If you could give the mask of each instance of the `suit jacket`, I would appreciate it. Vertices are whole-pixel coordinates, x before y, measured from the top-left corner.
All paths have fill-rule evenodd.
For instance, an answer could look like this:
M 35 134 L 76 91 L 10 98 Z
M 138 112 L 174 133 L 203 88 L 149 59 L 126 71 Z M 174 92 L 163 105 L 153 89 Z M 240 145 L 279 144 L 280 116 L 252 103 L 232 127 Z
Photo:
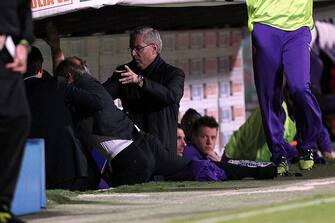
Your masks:
M 137 132 L 133 122 L 128 118 L 126 114 L 115 106 L 113 99 L 102 85 L 89 74 L 84 74 L 72 84 L 68 86 L 66 94 L 69 101 L 73 106 L 74 117 L 76 117 L 76 122 L 80 122 L 93 116 L 93 128 L 91 133 L 102 136 L 108 136 L 117 139 L 134 139 L 134 132 Z
M 52 78 L 45 79 L 41 78 L 30 78 L 25 80 L 27 95 L 30 106 L 32 117 L 32 124 L 30 134 L 31 138 L 45 138 L 46 179 L 47 189 L 60 188 L 58 185 L 66 186 L 66 182 L 70 183 L 77 178 L 86 177 L 92 173 L 90 169 L 95 167 L 90 163 L 88 163 L 87 157 L 84 152 L 82 146 L 75 133 L 71 113 L 65 102 L 65 91 L 61 88 L 59 88 L 59 84 L 56 79 Z
M 154 62 L 149 67 L 144 70 L 140 70 L 133 61 L 127 64 L 135 73 L 144 77 L 143 86 L 140 88 L 139 86 L 130 84 L 126 85 L 119 84 L 118 76 L 112 76 L 103 84 L 114 99 L 119 98 L 121 99 L 123 107 L 135 124 L 145 131 L 158 137 L 161 142 L 172 152 L 176 152 L 178 112 L 179 112 L 179 104 L 183 94 L 185 74 L 182 70 L 168 64 L 158 55 Z M 122 70 L 123 68 L 117 68 Z

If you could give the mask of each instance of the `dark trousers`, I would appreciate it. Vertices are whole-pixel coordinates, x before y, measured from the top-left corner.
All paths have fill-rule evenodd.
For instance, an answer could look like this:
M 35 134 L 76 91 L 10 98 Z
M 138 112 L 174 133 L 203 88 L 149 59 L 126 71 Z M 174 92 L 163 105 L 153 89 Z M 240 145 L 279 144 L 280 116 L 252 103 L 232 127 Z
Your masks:
M 272 153 L 272 160 L 277 164 L 281 161 L 282 157 L 287 157 L 283 135 L 284 132 L 283 121 L 285 117 L 282 107 L 283 95 L 283 75 L 285 75 L 289 89 L 290 95 L 294 103 L 294 107 L 296 112 L 296 123 L 300 138 L 297 146 L 300 152 L 306 149 L 315 147 L 320 133 L 321 125 L 321 116 L 319 107 L 315 98 L 310 89 L 310 56 L 309 45 L 311 38 L 310 30 L 306 26 L 294 31 L 286 31 L 258 23 L 256 23 L 252 35 L 254 73 L 255 81 L 266 138 L 269 148 Z
M 268 162 L 261 162 L 246 160 L 234 160 L 222 161 L 221 159 L 221 162 L 214 162 L 217 166 L 224 170 L 227 176 L 228 181 L 229 180 L 239 180 L 244 178 L 265 179 L 272 179 L 277 176 L 277 170 L 276 166 L 272 163 Z
M 110 162 L 112 170 L 111 178 L 109 182 L 110 186 L 128 185 L 147 182 L 151 180 L 154 175 L 168 176 L 176 173 L 185 167 L 190 162 L 176 155 L 176 153 L 172 153 L 155 137 L 149 134 L 144 134 L 116 156 Z
M 10 207 L 13 197 L 20 168 L 23 153 L 23 149 L 27 138 L 30 126 L 30 114 L 25 93 L 23 78 L 18 74 L 8 71 L 2 61 L 0 61 L 0 152 L 1 156 L 0 169 L 0 204 Z
M 100 177 L 96 176 L 88 176 L 86 177 L 78 177 L 74 179 L 69 180 L 65 180 L 59 183 L 51 185 L 48 189 L 62 189 L 66 190 L 79 191 L 96 190 L 98 187 L 98 186 L 100 179 Z

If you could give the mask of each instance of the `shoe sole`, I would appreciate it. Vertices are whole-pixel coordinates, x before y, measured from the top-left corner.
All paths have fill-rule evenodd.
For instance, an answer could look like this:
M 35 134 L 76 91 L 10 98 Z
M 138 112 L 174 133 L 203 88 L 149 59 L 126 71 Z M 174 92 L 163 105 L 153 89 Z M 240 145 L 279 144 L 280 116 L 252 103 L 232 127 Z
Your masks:
M 307 164 L 301 164 L 301 161 L 299 161 L 299 166 L 301 170 L 311 170 L 312 169 L 314 165 L 314 161 L 311 160 L 310 164 L 305 165 Z M 303 167 L 304 165 L 307 166 L 309 167 Z M 306 162 L 308 161 L 304 161 L 302 162 Z

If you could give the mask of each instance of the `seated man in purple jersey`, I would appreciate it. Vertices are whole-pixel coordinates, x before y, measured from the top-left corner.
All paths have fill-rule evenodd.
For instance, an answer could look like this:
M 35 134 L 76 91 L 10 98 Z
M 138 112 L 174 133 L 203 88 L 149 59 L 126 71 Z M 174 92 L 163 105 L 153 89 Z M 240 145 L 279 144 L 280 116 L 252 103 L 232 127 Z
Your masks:
M 258 179 L 272 178 L 276 176 L 276 168 L 272 163 L 268 162 L 260 162 L 245 160 L 230 160 L 226 162 L 220 162 L 220 158 L 214 151 L 216 142 L 219 124 L 217 122 L 213 117 L 203 116 L 198 119 L 193 123 L 192 128 L 191 139 L 191 143 L 187 145 L 184 151 L 183 156 L 186 158 L 193 160 L 199 160 L 208 161 L 208 167 L 207 171 L 215 177 L 216 177 L 216 180 L 237 179 L 241 179 L 246 177 L 250 177 Z

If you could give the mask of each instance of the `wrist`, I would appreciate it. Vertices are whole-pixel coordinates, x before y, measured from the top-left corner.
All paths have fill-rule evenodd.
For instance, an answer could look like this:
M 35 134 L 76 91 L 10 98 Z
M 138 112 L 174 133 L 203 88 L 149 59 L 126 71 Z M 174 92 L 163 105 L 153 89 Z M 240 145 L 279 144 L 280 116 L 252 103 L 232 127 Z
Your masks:
M 144 77 L 142 75 L 138 75 L 138 80 L 137 85 L 140 87 L 144 86 L 143 85 Z
M 19 45 L 25 46 L 30 53 L 31 48 L 30 43 L 25 39 L 21 39 L 19 43 Z

